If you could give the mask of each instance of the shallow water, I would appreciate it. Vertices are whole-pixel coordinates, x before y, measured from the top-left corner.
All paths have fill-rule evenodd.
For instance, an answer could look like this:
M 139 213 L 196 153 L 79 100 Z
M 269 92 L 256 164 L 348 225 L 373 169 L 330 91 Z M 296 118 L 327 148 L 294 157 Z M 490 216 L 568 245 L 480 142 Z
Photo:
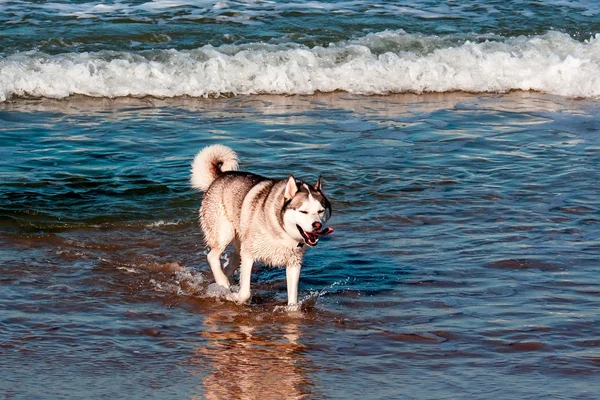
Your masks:
M 310 96 L 258 96 L 215 99 L 109 99 L 23 100 L 0 103 L 1 178 L 0 197 L 0 390 L 8 398 L 183 398 L 543 398 L 594 399 L 599 392 L 600 344 L 599 306 L 600 216 L 600 108 L 595 101 L 519 92 L 510 94 L 470 95 L 466 94 L 359 96 L 341 93 Z M 252 303 L 240 307 L 214 297 L 196 212 L 202 196 L 188 187 L 190 163 L 197 150 L 212 143 L 226 143 L 239 153 L 242 169 L 280 178 L 291 172 L 310 181 L 322 172 L 334 212 L 330 224 L 337 231 L 307 253 L 300 288 L 303 310 L 295 315 L 279 310 L 285 301 L 284 271 L 257 266 L 253 275 Z
M 600 371 L 600 185 L 600 7 L 593 1 L 338 1 L 190 1 L 0 0 L 0 396 L 9 399 L 99 398 L 288 399 L 356 398 L 375 399 L 598 399 Z M 216 142 L 238 151 L 243 169 L 271 177 L 297 176 L 312 182 L 321 174 L 334 210 L 330 225 L 336 230 L 306 254 L 300 285 L 301 313 L 286 313 L 285 271 L 255 266 L 251 304 L 239 306 L 224 301 L 212 283 L 196 213 L 203 196 L 189 187 L 189 166 L 196 152 Z

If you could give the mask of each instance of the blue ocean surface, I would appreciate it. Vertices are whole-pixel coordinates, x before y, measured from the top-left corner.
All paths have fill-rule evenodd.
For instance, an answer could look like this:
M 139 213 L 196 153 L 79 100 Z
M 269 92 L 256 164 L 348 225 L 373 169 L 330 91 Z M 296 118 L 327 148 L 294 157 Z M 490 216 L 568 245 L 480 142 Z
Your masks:
M 598 399 L 600 382 L 600 5 L 592 1 L 268 1 L 0 1 L 0 396 L 9 399 L 145 399 Z M 238 152 L 241 169 L 277 179 L 295 175 L 311 183 L 321 175 L 334 212 L 329 224 L 336 231 L 306 253 L 300 283 L 301 313 L 286 313 L 285 270 L 256 265 L 253 271 L 251 302 L 241 306 L 226 301 L 214 288 L 198 218 L 202 194 L 190 188 L 190 163 L 201 148 L 220 142 Z

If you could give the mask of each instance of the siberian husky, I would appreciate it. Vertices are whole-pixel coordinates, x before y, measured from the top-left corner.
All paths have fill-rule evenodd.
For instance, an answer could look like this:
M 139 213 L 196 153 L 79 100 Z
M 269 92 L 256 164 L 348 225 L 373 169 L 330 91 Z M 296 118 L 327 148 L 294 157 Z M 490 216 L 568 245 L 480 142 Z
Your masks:
M 205 192 L 200 209 L 200 222 L 207 245 L 210 249 L 207 259 L 217 284 L 226 288 L 230 287 L 229 277 L 240 267 L 239 292 L 229 294 L 228 299 L 241 304 L 249 300 L 251 296 L 250 283 L 253 264 L 258 261 L 271 266 L 286 266 L 288 308 L 298 308 L 298 286 L 303 256 L 308 246 L 313 247 L 317 245 L 320 237 L 332 233 L 333 229 L 324 227 L 332 212 L 330 203 L 323 193 L 320 175 L 314 186 L 297 179 L 293 175 L 281 180 L 270 179 L 251 173 L 238 171 L 238 159 L 234 150 L 222 145 L 212 145 L 201 150 L 194 159 L 191 170 L 191 186 Z M 221 255 L 230 243 L 233 243 L 233 252 L 229 258 L 229 264 L 222 269 L 220 259 Z

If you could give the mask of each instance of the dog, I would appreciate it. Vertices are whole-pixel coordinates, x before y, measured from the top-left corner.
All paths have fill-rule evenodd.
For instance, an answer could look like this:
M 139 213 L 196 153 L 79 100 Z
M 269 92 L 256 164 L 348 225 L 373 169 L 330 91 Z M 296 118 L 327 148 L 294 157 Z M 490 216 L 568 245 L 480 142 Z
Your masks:
M 210 249 L 207 258 L 216 283 L 226 288 L 230 287 L 229 277 L 240 268 L 239 291 L 226 296 L 230 300 L 242 305 L 251 298 L 250 284 L 252 267 L 256 261 L 271 266 L 286 266 L 288 309 L 298 309 L 298 286 L 303 257 L 307 247 L 317 246 L 320 237 L 333 233 L 333 229 L 323 227 L 332 215 L 331 205 L 322 191 L 322 180 L 320 175 L 315 185 L 310 185 L 289 175 L 287 179 L 277 180 L 238 170 L 238 157 L 231 148 L 221 145 L 214 145 L 203 148 L 195 157 L 191 169 L 191 186 L 205 193 L 199 210 L 200 224 L 204 234 L 206 244 Z M 220 258 L 229 243 L 233 243 L 233 251 L 226 266 L 222 268 Z

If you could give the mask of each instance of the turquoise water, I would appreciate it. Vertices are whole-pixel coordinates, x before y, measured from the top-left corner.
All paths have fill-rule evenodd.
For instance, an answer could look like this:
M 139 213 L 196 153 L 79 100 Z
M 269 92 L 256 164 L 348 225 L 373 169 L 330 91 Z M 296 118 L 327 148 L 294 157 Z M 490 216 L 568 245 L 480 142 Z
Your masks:
M 598 6 L 591 2 L 429 2 L 423 3 L 307 2 L 69 2 L 56 3 L 0 2 L 0 320 L 0 393 L 7 398 L 238 398 L 595 399 L 599 393 L 600 219 L 600 136 Z M 239 154 L 242 169 L 273 177 L 297 176 L 312 181 L 321 173 L 333 210 L 331 225 L 336 231 L 307 252 L 300 284 L 301 315 L 281 311 L 286 299 L 284 270 L 255 266 L 252 303 L 240 307 L 222 300 L 209 287 L 212 281 L 196 216 L 202 195 L 189 187 L 189 165 L 200 148 L 215 143 L 227 144 Z

